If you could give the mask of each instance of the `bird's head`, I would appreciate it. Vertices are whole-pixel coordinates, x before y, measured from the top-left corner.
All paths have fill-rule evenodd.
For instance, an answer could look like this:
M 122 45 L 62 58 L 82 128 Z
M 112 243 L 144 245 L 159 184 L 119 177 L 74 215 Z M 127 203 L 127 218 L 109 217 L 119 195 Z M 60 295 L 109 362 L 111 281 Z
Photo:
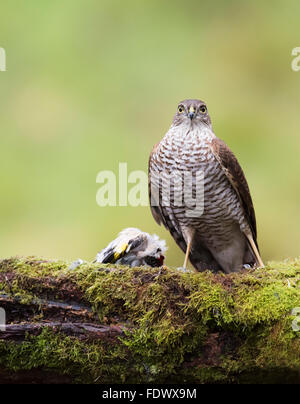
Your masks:
M 195 125 L 199 125 L 204 124 L 210 128 L 211 128 L 211 120 L 206 105 L 203 101 L 195 99 L 188 99 L 183 101 L 178 104 L 177 111 L 174 117 L 173 121 L 173 125 L 177 126 L 182 124 Z

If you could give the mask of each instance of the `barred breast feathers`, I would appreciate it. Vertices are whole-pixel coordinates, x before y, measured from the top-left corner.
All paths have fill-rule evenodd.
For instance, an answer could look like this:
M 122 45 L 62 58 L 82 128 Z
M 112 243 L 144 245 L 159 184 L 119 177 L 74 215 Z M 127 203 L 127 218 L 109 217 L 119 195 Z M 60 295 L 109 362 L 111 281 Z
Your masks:
M 160 164 L 161 164 L 167 168 L 175 168 L 181 170 L 185 170 L 198 164 L 202 161 L 204 162 L 213 157 L 213 155 L 209 146 L 215 137 L 215 135 L 210 128 L 203 124 L 203 125 L 195 127 L 184 125 L 177 127 L 172 125 L 160 143 L 154 148 L 152 158 Z

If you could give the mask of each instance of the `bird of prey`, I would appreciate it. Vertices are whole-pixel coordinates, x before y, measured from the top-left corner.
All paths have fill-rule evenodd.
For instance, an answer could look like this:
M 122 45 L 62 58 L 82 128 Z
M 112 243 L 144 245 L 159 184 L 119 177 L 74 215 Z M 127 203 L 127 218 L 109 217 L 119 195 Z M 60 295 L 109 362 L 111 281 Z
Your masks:
M 178 107 L 171 126 L 169 130 L 160 142 L 154 146 L 149 161 L 149 191 L 151 210 L 154 217 L 158 224 L 163 223 L 185 254 L 184 269 L 189 259 L 195 268 L 200 271 L 208 269 L 214 271 L 220 270 L 226 273 L 237 272 L 245 266 L 264 266 L 258 249 L 255 213 L 248 185 L 242 169 L 233 153 L 225 143 L 214 134 L 209 114 L 205 102 L 195 99 L 188 99 L 179 103 Z M 186 187 L 190 190 L 192 201 L 196 194 L 197 186 L 197 178 L 201 178 L 203 188 L 202 207 L 191 214 L 193 206 L 190 201 L 185 202 L 185 177 L 192 178 Z M 167 199 L 164 189 L 167 180 L 169 180 L 169 196 Z M 181 191 L 183 195 L 179 204 L 175 196 Z
M 163 265 L 164 259 L 164 254 L 167 248 L 164 240 L 160 240 L 157 235 L 151 235 L 136 228 L 127 228 L 120 232 L 116 239 L 111 242 L 107 247 L 97 254 L 95 261 L 101 263 L 113 263 L 131 266 L 131 267 L 138 266 L 144 266 L 158 267 Z

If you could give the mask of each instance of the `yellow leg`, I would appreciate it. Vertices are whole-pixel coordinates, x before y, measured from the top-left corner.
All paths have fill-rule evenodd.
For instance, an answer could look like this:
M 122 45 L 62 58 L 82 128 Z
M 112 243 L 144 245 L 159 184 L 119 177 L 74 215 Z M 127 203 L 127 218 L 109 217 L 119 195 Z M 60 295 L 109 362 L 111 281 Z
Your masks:
M 191 240 L 187 245 L 186 253 L 184 262 L 183 267 L 185 269 L 186 269 L 188 262 L 189 255 L 191 247 Z
M 256 245 L 252 237 L 252 235 L 247 235 L 247 237 L 249 241 L 251 247 L 255 255 L 257 260 L 260 267 L 264 267 L 264 265 L 259 253 Z

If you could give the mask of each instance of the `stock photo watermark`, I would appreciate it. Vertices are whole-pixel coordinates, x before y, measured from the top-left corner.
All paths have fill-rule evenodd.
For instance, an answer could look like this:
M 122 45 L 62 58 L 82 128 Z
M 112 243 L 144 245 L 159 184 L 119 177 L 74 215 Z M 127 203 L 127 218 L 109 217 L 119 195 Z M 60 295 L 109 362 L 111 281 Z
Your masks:
M 99 207 L 112 206 L 149 206 L 149 200 L 148 192 L 152 193 L 150 202 L 152 207 L 160 206 L 165 207 L 184 207 L 186 217 L 198 217 L 202 215 L 204 210 L 204 174 L 202 170 L 193 172 L 176 170 L 170 172 L 162 171 L 152 172 L 150 182 L 148 184 L 148 173 L 138 170 L 128 172 L 127 163 L 119 163 L 118 173 L 108 170 L 101 171 L 97 174 L 96 183 L 101 184 L 96 195 L 96 201 Z
M 4 48 L 0 47 L 0 72 L 5 72 L 6 70 L 6 52 Z
M 6 330 L 6 313 L 4 309 L 0 307 L 0 332 Z
M 292 59 L 291 67 L 293 71 L 298 72 L 300 69 L 300 47 L 295 47 L 292 51 L 292 56 L 294 56 L 293 61 Z

